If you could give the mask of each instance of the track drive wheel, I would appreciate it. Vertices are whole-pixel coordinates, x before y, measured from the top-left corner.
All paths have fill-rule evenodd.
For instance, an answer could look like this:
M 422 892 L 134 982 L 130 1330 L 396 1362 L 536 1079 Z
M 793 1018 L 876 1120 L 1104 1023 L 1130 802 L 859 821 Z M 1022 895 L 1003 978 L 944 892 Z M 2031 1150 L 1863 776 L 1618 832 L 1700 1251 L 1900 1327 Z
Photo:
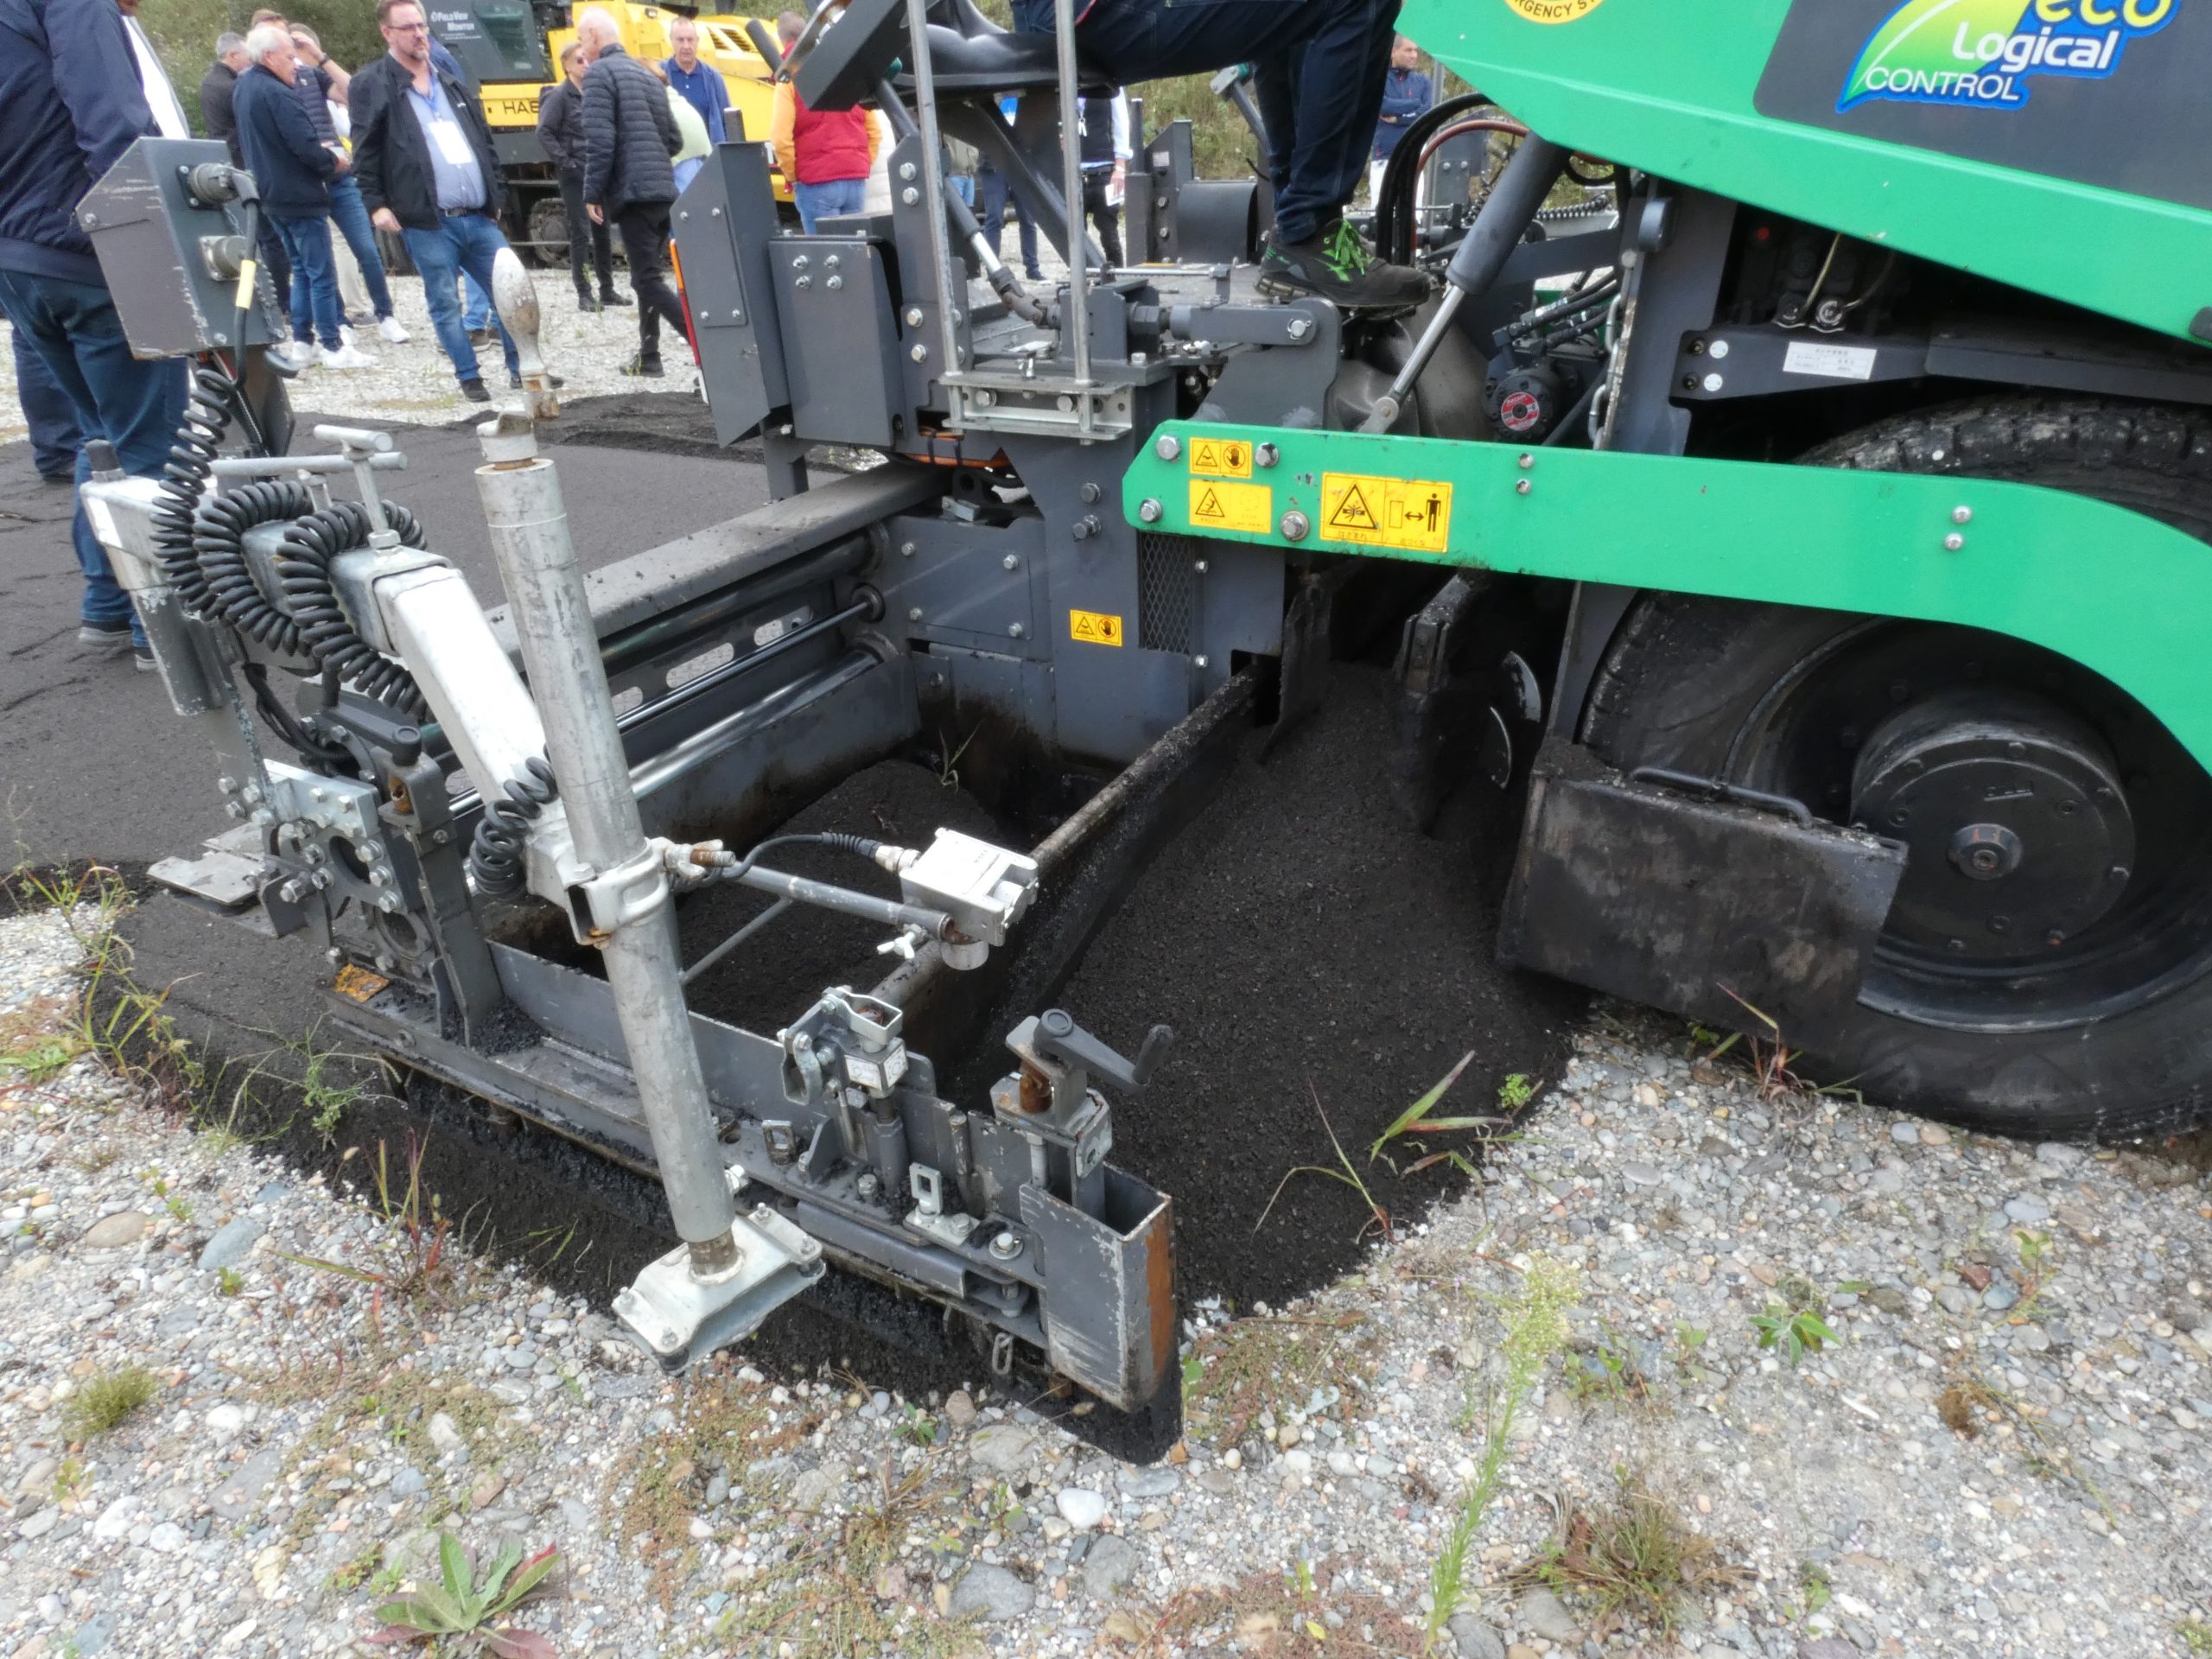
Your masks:
M 1821 1082 L 1849 1082 L 1874 1100 L 1982 1128 L 2044 1139 L 2171 1133 L 2205 1117 L 2212 1093 L 2212 779 L 2145 709 L 2098 674 L 2007 635 L 1842 613 L 1653 593 L 1639 601 L 1614 640 L 1585 715 L 1584 741 L 1614 767 L 1665 766 L 1797 798 L 1821 816 L 1905 841 L 1910 858 L 1847 1034 L 1816 1058 Z M 2018 399 L 1963 404 L 1889 421 L 1815 450 L 1806 464 L 2004 479 L 2097 496 L 2212 541 L 2212 419 L 2157 406 Z

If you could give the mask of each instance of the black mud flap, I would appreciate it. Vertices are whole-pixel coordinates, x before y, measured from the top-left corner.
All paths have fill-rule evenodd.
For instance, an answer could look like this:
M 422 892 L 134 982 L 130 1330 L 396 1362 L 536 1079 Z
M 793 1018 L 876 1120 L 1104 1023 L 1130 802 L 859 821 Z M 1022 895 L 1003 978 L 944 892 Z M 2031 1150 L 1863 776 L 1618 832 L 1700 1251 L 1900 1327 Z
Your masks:
M 1758 1028 L 1745 1002 L 1774 1020 L 1789 1042 L 1816 1046 L 1840 1031 L 1906 865 L 1901 844 L 1815 820 L 1797 802 L 1722 790 L 1697 779 L 1645 772 L 1624 779 L 1579 747 L 1554 737 L 1539 753 L 1499 939 L 1499 959 L 1719 1027 Z

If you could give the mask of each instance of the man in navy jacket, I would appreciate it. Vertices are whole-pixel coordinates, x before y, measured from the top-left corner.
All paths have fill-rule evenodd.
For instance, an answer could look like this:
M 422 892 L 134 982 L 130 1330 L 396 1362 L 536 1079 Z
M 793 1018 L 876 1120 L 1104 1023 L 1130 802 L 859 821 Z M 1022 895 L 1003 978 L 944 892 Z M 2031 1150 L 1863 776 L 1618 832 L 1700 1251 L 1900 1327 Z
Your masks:
M 1370 171 L 1370 200 L 1378 193 L 1384 168 L 1408 127 L 1433 105 L 1432 79 L 1420 69 L 1421 54 L 1417 47 L 1402 35 L 1394 39 L 1390 67 L 1387 73 L 1372 148 Z
M 251 65 L 239 77 L 232 98 L 241 149 L 260 189 L 262 213 L 275 222 L 294 272 L 291 312 L 297 359 L 311 359 L 331 369 L 370 367 L 375 360 L 346 344 L 340 332 L 343 314 L 336 282 L 329 232 L 330 182 L 351 166 L 340 150 L 321 141 L 294 87 L 298 72 L 292 38 L 283 27 L 270 22 L 255 27 L 245 38 Z
M 180 361 L 142 362 L 132 355 L 92 245 L 73 216 L 86 192 L 137 138 L 156 129 L 137 78 L 117 68 L 134 61 L 122 16 L 111 0 L 0 0 L 0 308 L 61 389 L 85 437 L 108 440 L 130 474 L 158 477 L 182 415 L 187 371 Z M 134 613 L 80 508 L 72 530 L 85 585 L 79 643 L 105 652 L 134 647 L 141 668 L 155 667 Z M 81 450 L 75 461 L 79 486 L 89 477 L 89 462 Z

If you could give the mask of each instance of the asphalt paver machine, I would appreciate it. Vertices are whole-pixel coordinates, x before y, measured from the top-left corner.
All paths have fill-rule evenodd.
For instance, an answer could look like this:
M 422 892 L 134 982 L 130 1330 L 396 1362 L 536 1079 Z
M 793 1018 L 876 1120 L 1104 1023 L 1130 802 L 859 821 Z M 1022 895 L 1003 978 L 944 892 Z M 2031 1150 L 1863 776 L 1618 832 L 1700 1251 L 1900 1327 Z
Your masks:
M 662 1181 L 681 1245 L 616 1300 L 636 1339 L 674 1368 L 740 1336 L 832 1266 L 932 1306 L 1004 1367 L 1041 1364 L 1123 1413 L 1173 1416 L 1177 1325 L 1169 1198 L 1111 1162 L 1113 1099 L 1173 1058 L 1166 1030 L 1121 1055 L 1051 1003 L 1079 948 L 1255 719 L 1292 723 L 1320 696 L 1332 620 L 1381 572 L 1425 576 L 1400 618 L 1394 780 L 1417 823 L 1452 789 L 1526 782 L 1525 820 L 1498 949 L 1504 959 L 1719 1025 L 1775 1024 L 1875 1097 L 1993 1130 L 2133 1133 L 2193 1121 L 2212 1079 L 2212 783 L 2203 627 L 2212 614 L 2212 9 L 2190 0 L 1412 0 L 1403 26 L 1471 86 L 1408 131 L 1375 203 L 1376 244 L 1438 276 L 1423 308 L 1383 316 L 1258 291 L 1259 186 L 1190 176 L 1187 134 L 1155 134 L 1131 170 L 1139 263 L 1109 270 L 1065 212 L 1081 184 L 1053 112 L 1093 86 L 1070 33 L 1007 35 L 959 0 L 850 0 L 817 12 L 785 67 L 813 107 L 880 106 L 896 130 L 891 213 L 785 232 L 757 145 L 721 149 L 674 212 L 690 325 L 719 438 L 760 439 L 775 500 L 715 529 L 583 572 L 532 419 L 552 412 L 532 363 L 526 404 L 486 426 L 480 484 L 508 602 L 488 613 L 386 486 L 390 435 L 321 428 L 321 454 L 286 454 L 252 370 L 266 323 L 232 301 L 252 187 L 207 147 L 146 140 L 85 206 L 135 344 L 199 359 L 194 416 L 167 481 L 106 479 L 87 493 L 152 636 L 171 699 L 212 742 L 233 830 L 164 874 L 290 949 L 323 953 L 346 1029 L 379 1052 Z M 764 950 L 820 909 L 868 918 L 890 952 L 871 982 L 813 987 L 754 1031 L 690 1007 L 670 917 L 686 893 L 734 881 L 775 900 L 724 949 Z M 861 823 L 819 831 L 849 874 L 794 874 L 791 815 L 855 772 L 944 728 L 972 734 L 963 767 L 1056 821 L 1033 845 L 946 832 L 894 846 Z M 1016 188 L 1071 270 L 1049 292 L 1007 271 L 946 182 L 944 139 L 973 143 Z M 1466 203 L 1415 200 L 1424 161 L 1477 135 Z M 822 444 L 875 452 L 880 464 L 832 477 L 807 459 Z M 996 1052 L 995 1084 L 944 1094 L 956 1065 Z M 517 266 L 500 298 L 525 334 L 532 302 Z M 1490 618 L 1522 618 L 1501 658 Z

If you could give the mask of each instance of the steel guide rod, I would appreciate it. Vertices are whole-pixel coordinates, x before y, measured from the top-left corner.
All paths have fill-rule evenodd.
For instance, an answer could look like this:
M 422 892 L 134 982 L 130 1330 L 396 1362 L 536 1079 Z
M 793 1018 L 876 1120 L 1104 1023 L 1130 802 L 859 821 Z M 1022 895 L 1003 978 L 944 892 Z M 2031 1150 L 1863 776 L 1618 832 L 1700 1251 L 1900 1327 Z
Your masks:
M 724 1178 L 702 1067 L 689 1024 L 667 874 L 652 867 L 589 606 L 553 461 L 536 454 L 527 418 L 509 415 L 480 429 L 489 463 L 476 473 L 490 533 L 576 855 L 595 876 L 646 869 L 625 886 L 623 915 L 597 939 L 675 1230 L 689 1246 L 693 1274 L 704 1281 L 730 1272 L 739 1264 L 734 1205 Z
M 1087 312 L 1088 232 L 1083 205 L 1080 108 L 1073 0 L 1054 0 L 1055 35 L 1060 118 L 1065 220 L 1068 228 L 1069 298 L 1062 325 L 1071 349 L 1080 432 L 1088 435 L 1092 428 L 1090 348 Z M 919 6 L 921 0 L 909 0 L 910 10 Z
M 936 110 L 932 66 L 927 34 L 926 0 L 905 0 L 913 67 L 918 123 L 921 139 L 924 204 L 939 315 L 943 373 L 957 373 L 963 369 L 950 266 L 949 239 L 946 234 L 942 143 Z M 949 401 L 957 401 L 957 394 L 948 386 Z

